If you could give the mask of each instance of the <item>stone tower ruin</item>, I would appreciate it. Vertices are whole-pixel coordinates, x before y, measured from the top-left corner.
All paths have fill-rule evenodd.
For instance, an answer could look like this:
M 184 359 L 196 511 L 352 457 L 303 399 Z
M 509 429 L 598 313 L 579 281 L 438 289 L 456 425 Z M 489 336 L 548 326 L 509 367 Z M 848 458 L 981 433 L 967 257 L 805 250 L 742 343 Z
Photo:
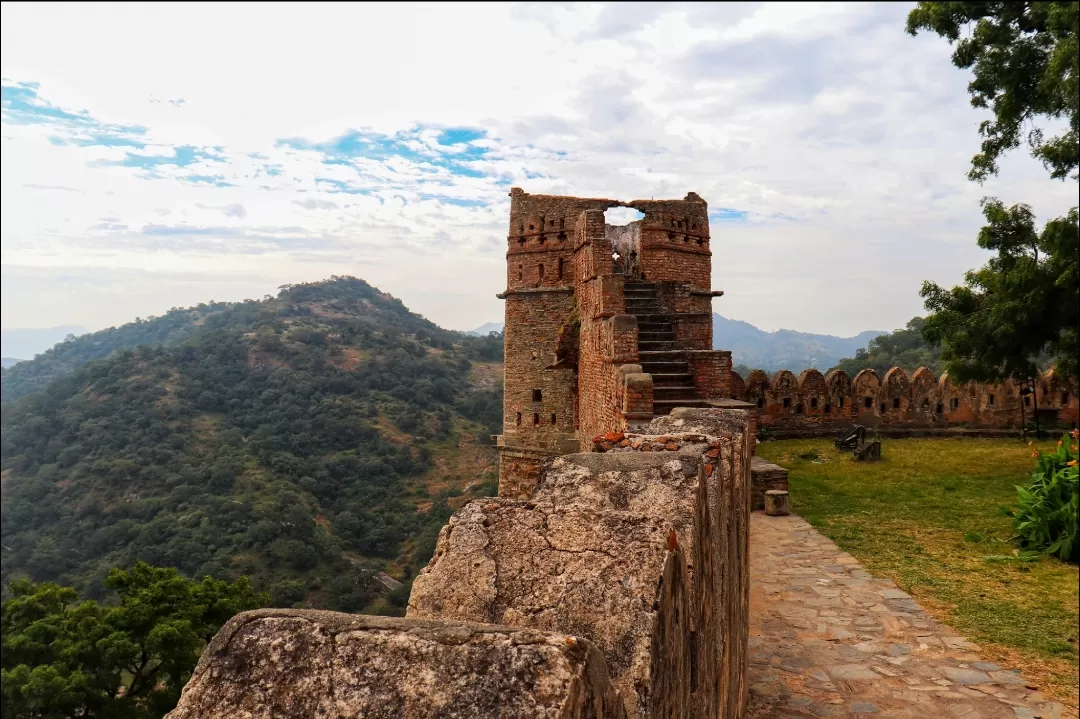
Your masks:
M 497 439 L 500 455 L 500 496 L 527 496 L 534 486 L 542 460 L 570 452 L 589 451 L 596 435 L 628 430 L 676 407 L 711 407 L 731 405 L 731 353 L 712 349 L 712 299 L 724 293 L 712 290 L 710 233 L 707 202 L 691 191 L 683 200 L 618 200 L 529 194 L 513 187 L 507 243 L 507 289 L 497 296 L 505 301 L 505 366 L 503 432 Z M 606 209 L 632 207 L 645 217 L 622 227 L 605 223 Z

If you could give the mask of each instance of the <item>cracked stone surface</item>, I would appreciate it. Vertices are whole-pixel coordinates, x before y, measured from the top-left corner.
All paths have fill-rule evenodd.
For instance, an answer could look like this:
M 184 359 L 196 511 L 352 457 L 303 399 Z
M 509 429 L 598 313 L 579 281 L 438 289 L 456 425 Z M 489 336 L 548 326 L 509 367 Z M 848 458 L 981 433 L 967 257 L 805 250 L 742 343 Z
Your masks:
M 690 703 L 690 648 L 684 623 L 689 614 L 683 554 L 679 545 L 668 551 L 670 523 L 659 518 L 623 512 L 499 498 L 475 500 L 459 510 L 441 532 L 434 557 L 414 582 L 406 616 L 419 619 L 446 619 L 535 628 L 587 638 L 602 651 L 614 686 L 623 698 L 628 717 L 681 716 Z
M 750 519 L 750 703 L 747 719 L 802 717 L 895 717 L 937 719 L 1062 719 L 1064 707 L 1027 688 L 1019 672 L 980 659 L 977 646 L 929 616 L 913 599 L 889 580 L 873 578 L 857 561 L 797 516 L 771 517 L 755 512 Z
M 178 704 L 166 719 L 315 719 L 319 717 L 365 717 L 369 719 L 448 717 L 488 718 L 573 717 L 579 719 L 624 718 L 622 703 L 610 682 L 602 654 L 587 640 L 527 629 L 352 615 L 314 610 L 258 610 L 237 615 L 224 626 L 206 649 Z

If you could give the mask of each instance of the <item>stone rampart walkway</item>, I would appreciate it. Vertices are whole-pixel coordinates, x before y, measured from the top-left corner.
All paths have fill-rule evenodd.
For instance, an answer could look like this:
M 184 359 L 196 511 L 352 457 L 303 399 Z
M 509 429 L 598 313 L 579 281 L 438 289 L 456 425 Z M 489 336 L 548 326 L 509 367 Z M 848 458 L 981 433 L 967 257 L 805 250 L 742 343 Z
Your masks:
M 889 580 L 873 578 L 849 555 L 798 517 L 769 517 L 755 511 L 751 521 L 750 688 L 750 719 L 798 717 L 905 717 L 935 719 L 1062 719 L 1063 706 L 1028 688 L 1019 672 L 980 660 L 977 646 L 956 635 L 955 631 L 931 618 L 914 600 Z

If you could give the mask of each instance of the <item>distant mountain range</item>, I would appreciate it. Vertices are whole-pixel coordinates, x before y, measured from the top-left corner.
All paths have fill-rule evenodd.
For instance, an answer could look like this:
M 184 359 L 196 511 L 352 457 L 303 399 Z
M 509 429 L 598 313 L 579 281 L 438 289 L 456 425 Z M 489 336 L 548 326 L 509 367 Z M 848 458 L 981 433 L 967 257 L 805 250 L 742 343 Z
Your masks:
M 838 363 L 841 359 L 854 356 L 857 349 L 866 348 L 871 339 L 887 333 L 883 331 L 868 330 L 851 337 L 841 337 L 783 329 L 772 332 L 764 331 L 746 322 L 729 319 L 714 313 L 713 320 L 714 347 L 732 351 L 732 364 L 741 364 L 770 371 L 786 369 L 796 372 L 812 367 L 825 371 Z
M 797 372 L 812 366 L 824 371 L 837 364 L 841 359 L 854 356 L 858 349 L 865 348 L 871 339 L 887 333 L 883 331 L 864 331 L 852 337 L 845 337 L 808 333 L 784 329 L 772 332 L 762 330 L 747 322 L 729 319 L 714 313 L 713 320 L 714 348 L 731 350 L 733 363 L 771 371 L 787 369 Z M 486 335 L 490 331 L 503 331 L 503 323 L 490 322 L 468 333 L 474 335 Z
M 502 332 L 504 328 L 504 322 L 489 322 L 466 333 L 467 334 L 475 336 L 485 336 L 492 332 Z
M 63 325 L 49 328 L 31 328 L 9 329 L 0 330 L 0 353 L 4 358 L 4 367 L 8 366 L 8 359 L 15 358 L 30 359 L 46 351 L 63 340 L 69 335 L 79 336 L 87 333 L 87 329 L 81 326 L 73 325 Z

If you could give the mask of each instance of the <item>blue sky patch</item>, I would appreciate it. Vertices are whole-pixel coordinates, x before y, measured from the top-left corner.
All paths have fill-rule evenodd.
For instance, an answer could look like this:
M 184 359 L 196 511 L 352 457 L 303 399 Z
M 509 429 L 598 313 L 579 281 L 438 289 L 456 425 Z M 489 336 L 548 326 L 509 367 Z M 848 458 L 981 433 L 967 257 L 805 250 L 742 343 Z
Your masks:
M 748 211 L 739 210 L 730 208 L 716 208 L 709 212 L 709 218 L 711 222 L 742 222 L 747 220 L 749 215 Z
M 479 178 L 487 175 L 472 165 L 488 157 L 489 149 L 476 143 L 487 139 L 486 131 L 474 128 L 439 128 L 433 143 L 430 136 L 433 128 L 422 126 L 416 128 L 389 135 L 368 131 L 351 130 L 343 135 L 321 142 L 314 142 L 300 138 L 286 138 L 278 140 L 277 146 L 298 150 L 317 152 L 324 155 L 323 164 L 338 165 L 353 165 L 353 160 L 363 159 L 383 162 L 399 158 L 424 166 L 445 170 L 456 176 Z
M 357 194 L 364 195 L 370 195 L 371 191 L 365 188 L 357 187 L 341 180 L 323 177 L 316 177 L 315 180 L 319 190 L 337 193 Z
M 433 200 L 442 204 L 450 205 L 467 208 L 475 208 L 486 207 L 490 202 L 483 200 L 454 197 L 450 197 L 443 195 L 435 194 L 421 193 L 419 196 L 421 200 Z
M 14 82 L 5 78 L 0 89 L 0 104 L 3 122 L 14 125 L 46 125 L 65 129 L 79 136 L 71 138 L 49 137 L 53 144 L 76 144 L 80 146 L 97 145 L 142 147 L 138 138 L 145 135 L 148 129 L 138 125 L 122 125 L 99 122 L 85 110 L 74 112 L 58 107 L 42 99 L 38 93 L 41 84 L 34 82 Z
M 152 236 L 205 236 L 215 234 L 214 228 L 158 225 L 149 224 L 142 228 L 142 234 Z
M 225 180 L 223 176 L 216 176 L 193 174 L 176 178 L 182 182 L 198 185 L 211 185 L 215 187 L 235 187 L 236 185 Z

